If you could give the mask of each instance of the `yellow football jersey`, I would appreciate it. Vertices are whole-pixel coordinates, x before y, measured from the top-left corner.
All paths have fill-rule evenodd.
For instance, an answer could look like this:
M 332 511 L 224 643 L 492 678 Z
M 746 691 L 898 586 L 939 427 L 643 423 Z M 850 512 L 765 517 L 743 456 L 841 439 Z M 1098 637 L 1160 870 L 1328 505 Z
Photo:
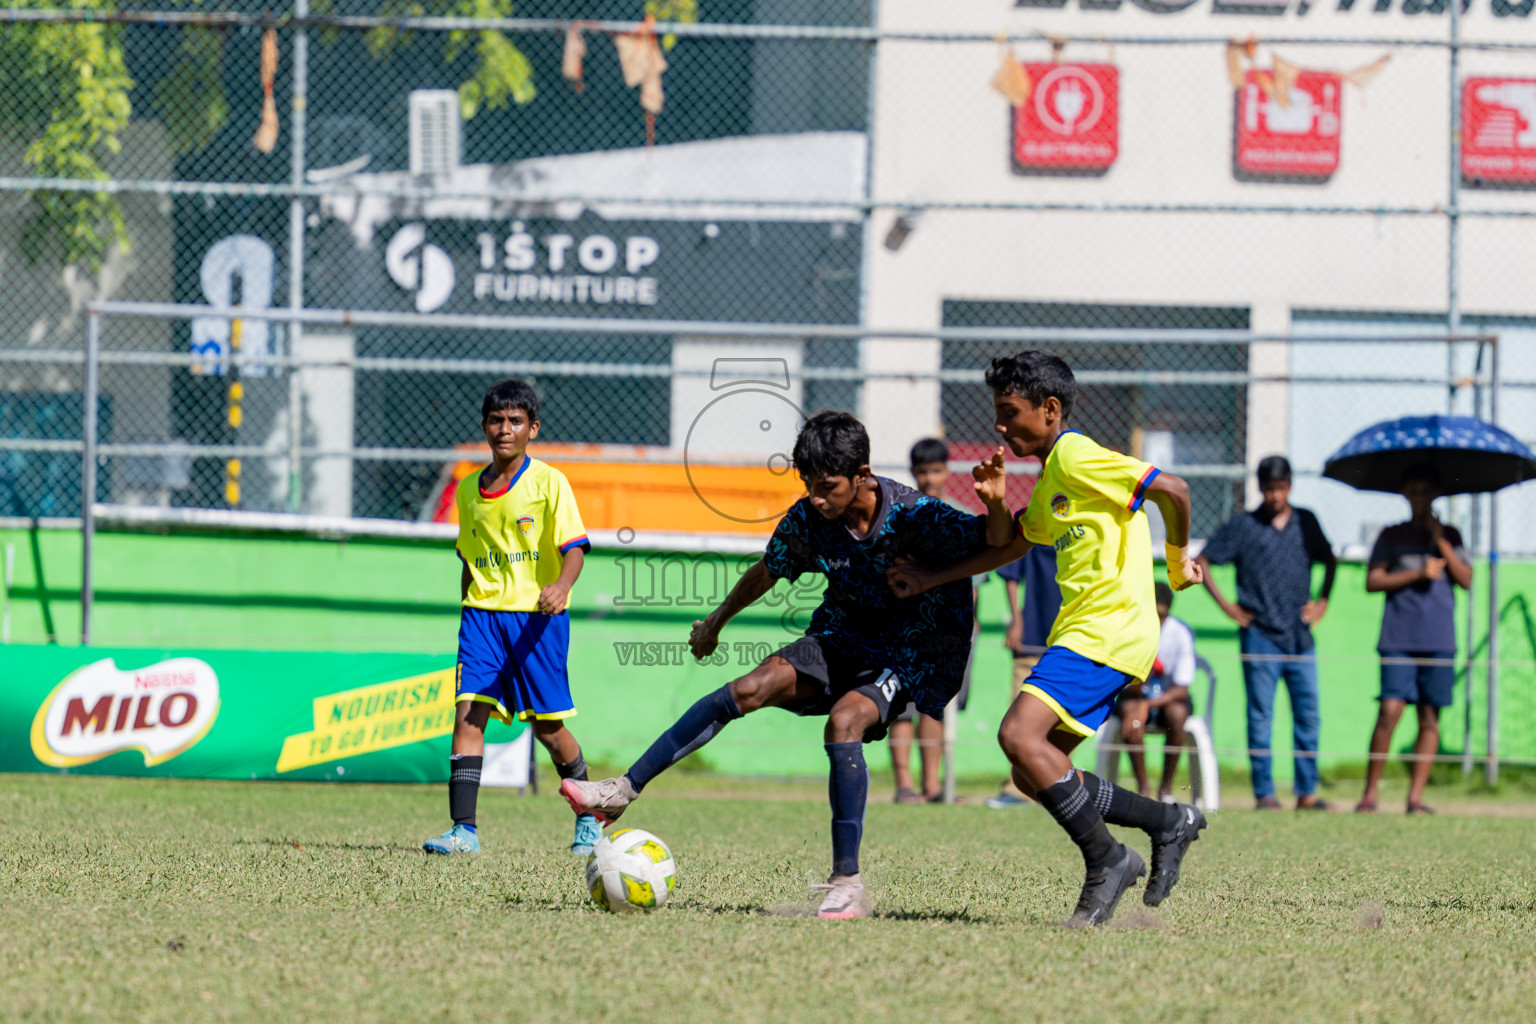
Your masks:
M 506 490 L 494 494 L 481 491 L 479 471 L 462 479 L 455 494 L 459 521 L 458 553 L 473 577 L 463 605 L 494 611 L 536 611 L 541 588 L 558 580 L 566 551 L 589 544 L 569 482 L 561 472 L 528 455 Z
M 1156 613 L 1150 535 L 1146 515 L 1140 510 L 1148 487 L 1160 471 L 1145 462 L 1106 449 L 1078 432 L 1062 433 L 1048 454 L 1027 508 L 1016 514 L 1016 525 L 1026 541 L 1054 546 L 1062 604 L 1047 642 L 1145 680 L 1156 657 L 1160 631 Z

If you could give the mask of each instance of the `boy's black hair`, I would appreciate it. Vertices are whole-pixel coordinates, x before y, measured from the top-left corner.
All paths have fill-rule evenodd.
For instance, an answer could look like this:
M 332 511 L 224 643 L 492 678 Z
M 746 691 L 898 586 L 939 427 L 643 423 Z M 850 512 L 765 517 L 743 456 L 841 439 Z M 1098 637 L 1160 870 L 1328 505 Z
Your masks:
M 1169 584 L 1159 581 L 1154 583 L 1155 597 L 1155 604 L 1161 606 L 1166 606 L 1171 609 L 1174 597 L 1174 592 Z
M 1025 399 L 1037 407 L 1043 405 L 1047 398 L 1056 397 L 1060 403 L 1064 423 L 1070 416 L 1077 390 L 1074 375 L 1066 362 L 1054 353 L 1045 350 L 1031 349 L 1014 355 L 994 358 L 985 375 L 985 381 L 995 395 L 1013 394 Z
M 910 451 L 910 465 L 914 468 L 924 465 L 948 462 L 948 447 L 944 441 L 936 438 L 924 438 L 915 443 Z
M 1405 488 L 1410 484 L 1419 482 L 1428 483 L 1437 494 L 1441 491 L 1441 480 L 1439 472 L 1432 464 L 1420 463 L 1409 467 L 1403 472 L 1401 487 Z
M 515 408 L 524 410 L 531 422 L 539 422 L 539 399 L 532 386 L 523 380 L 515 378 L 506 378 L 496 382 L 486 391 L 482 401 L 481 422 L 485 422 L 493 411 Z
M 1257 479 L 1261 488 L 1273 483 L 1289 483 L 1292 479 L 1292 469 L 1288 459 L 1279 455 L 1272 455 L 1261 460 L 1257 468 Z
M 823 411 L 812 416 L 803 424 L 795 443 L 792 456 L 794 468 L 802 478 L 854 477 L 860 468 L 869 465 L 870 445 L 866 429 L 857 418 L 847 412 Z

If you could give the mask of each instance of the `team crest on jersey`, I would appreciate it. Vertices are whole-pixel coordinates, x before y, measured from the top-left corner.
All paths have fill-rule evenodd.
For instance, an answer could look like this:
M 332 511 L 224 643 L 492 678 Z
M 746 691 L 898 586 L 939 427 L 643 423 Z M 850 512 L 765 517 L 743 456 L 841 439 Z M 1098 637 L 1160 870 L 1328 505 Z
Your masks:
M 1051 499 L 1051 509 L 1054 515 L 1060 518 L 1065 518 L 1069 511 L 1069 503 L 1067 497 L 1062 493 L 1057 493 Z
M 518 516 L 517 523 L 519 529 L 522 534 L 528 534 L 532 527 L 534 522 L 533 516 Z

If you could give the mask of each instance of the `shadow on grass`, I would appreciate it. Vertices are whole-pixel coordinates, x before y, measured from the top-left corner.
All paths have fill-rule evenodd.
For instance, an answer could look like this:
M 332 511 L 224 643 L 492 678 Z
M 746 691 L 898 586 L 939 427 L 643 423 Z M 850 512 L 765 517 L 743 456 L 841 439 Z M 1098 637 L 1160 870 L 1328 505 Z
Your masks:
M 380 845 L 367 844 L 314 842 L 285 839 L 265 839 L 261 840 L 235 840 L 234 845 L 266 846 L 276 848 L 284 847 L 303 850 L 307 849 L 355 852 L 402 853 L 425 854 L 420 846 Z

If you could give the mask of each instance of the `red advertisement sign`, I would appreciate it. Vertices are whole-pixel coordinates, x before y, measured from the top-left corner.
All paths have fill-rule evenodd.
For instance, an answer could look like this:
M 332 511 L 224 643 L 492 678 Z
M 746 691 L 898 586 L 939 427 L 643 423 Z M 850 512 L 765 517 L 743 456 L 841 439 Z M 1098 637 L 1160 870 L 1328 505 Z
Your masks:
M 1463 85 L 1463 126 L 1462 171 L 1464 178 L 1494 182 L 1536 184 L 1536 79 L 1486 78 L 1468 78 Z
M 1024 65 L 1033 85 L 1030 97 L 1014 112 L 1013 155 L 1017 169 L 1089 173 L 1102 173 L 1114 163 L 1118 154 L 1118 69 L 1115 65 L 1038 63 Z
M 1301 71 L 1290 89 L 1286 105 L 1267 97 L 1260 85 L 1260 72 L 1249 70 L 1237 98 L 1236 167 L 1240 177 L 1328 179 L 1338 168 L 1340 159 L 1342 78 L 1331 72 Z

